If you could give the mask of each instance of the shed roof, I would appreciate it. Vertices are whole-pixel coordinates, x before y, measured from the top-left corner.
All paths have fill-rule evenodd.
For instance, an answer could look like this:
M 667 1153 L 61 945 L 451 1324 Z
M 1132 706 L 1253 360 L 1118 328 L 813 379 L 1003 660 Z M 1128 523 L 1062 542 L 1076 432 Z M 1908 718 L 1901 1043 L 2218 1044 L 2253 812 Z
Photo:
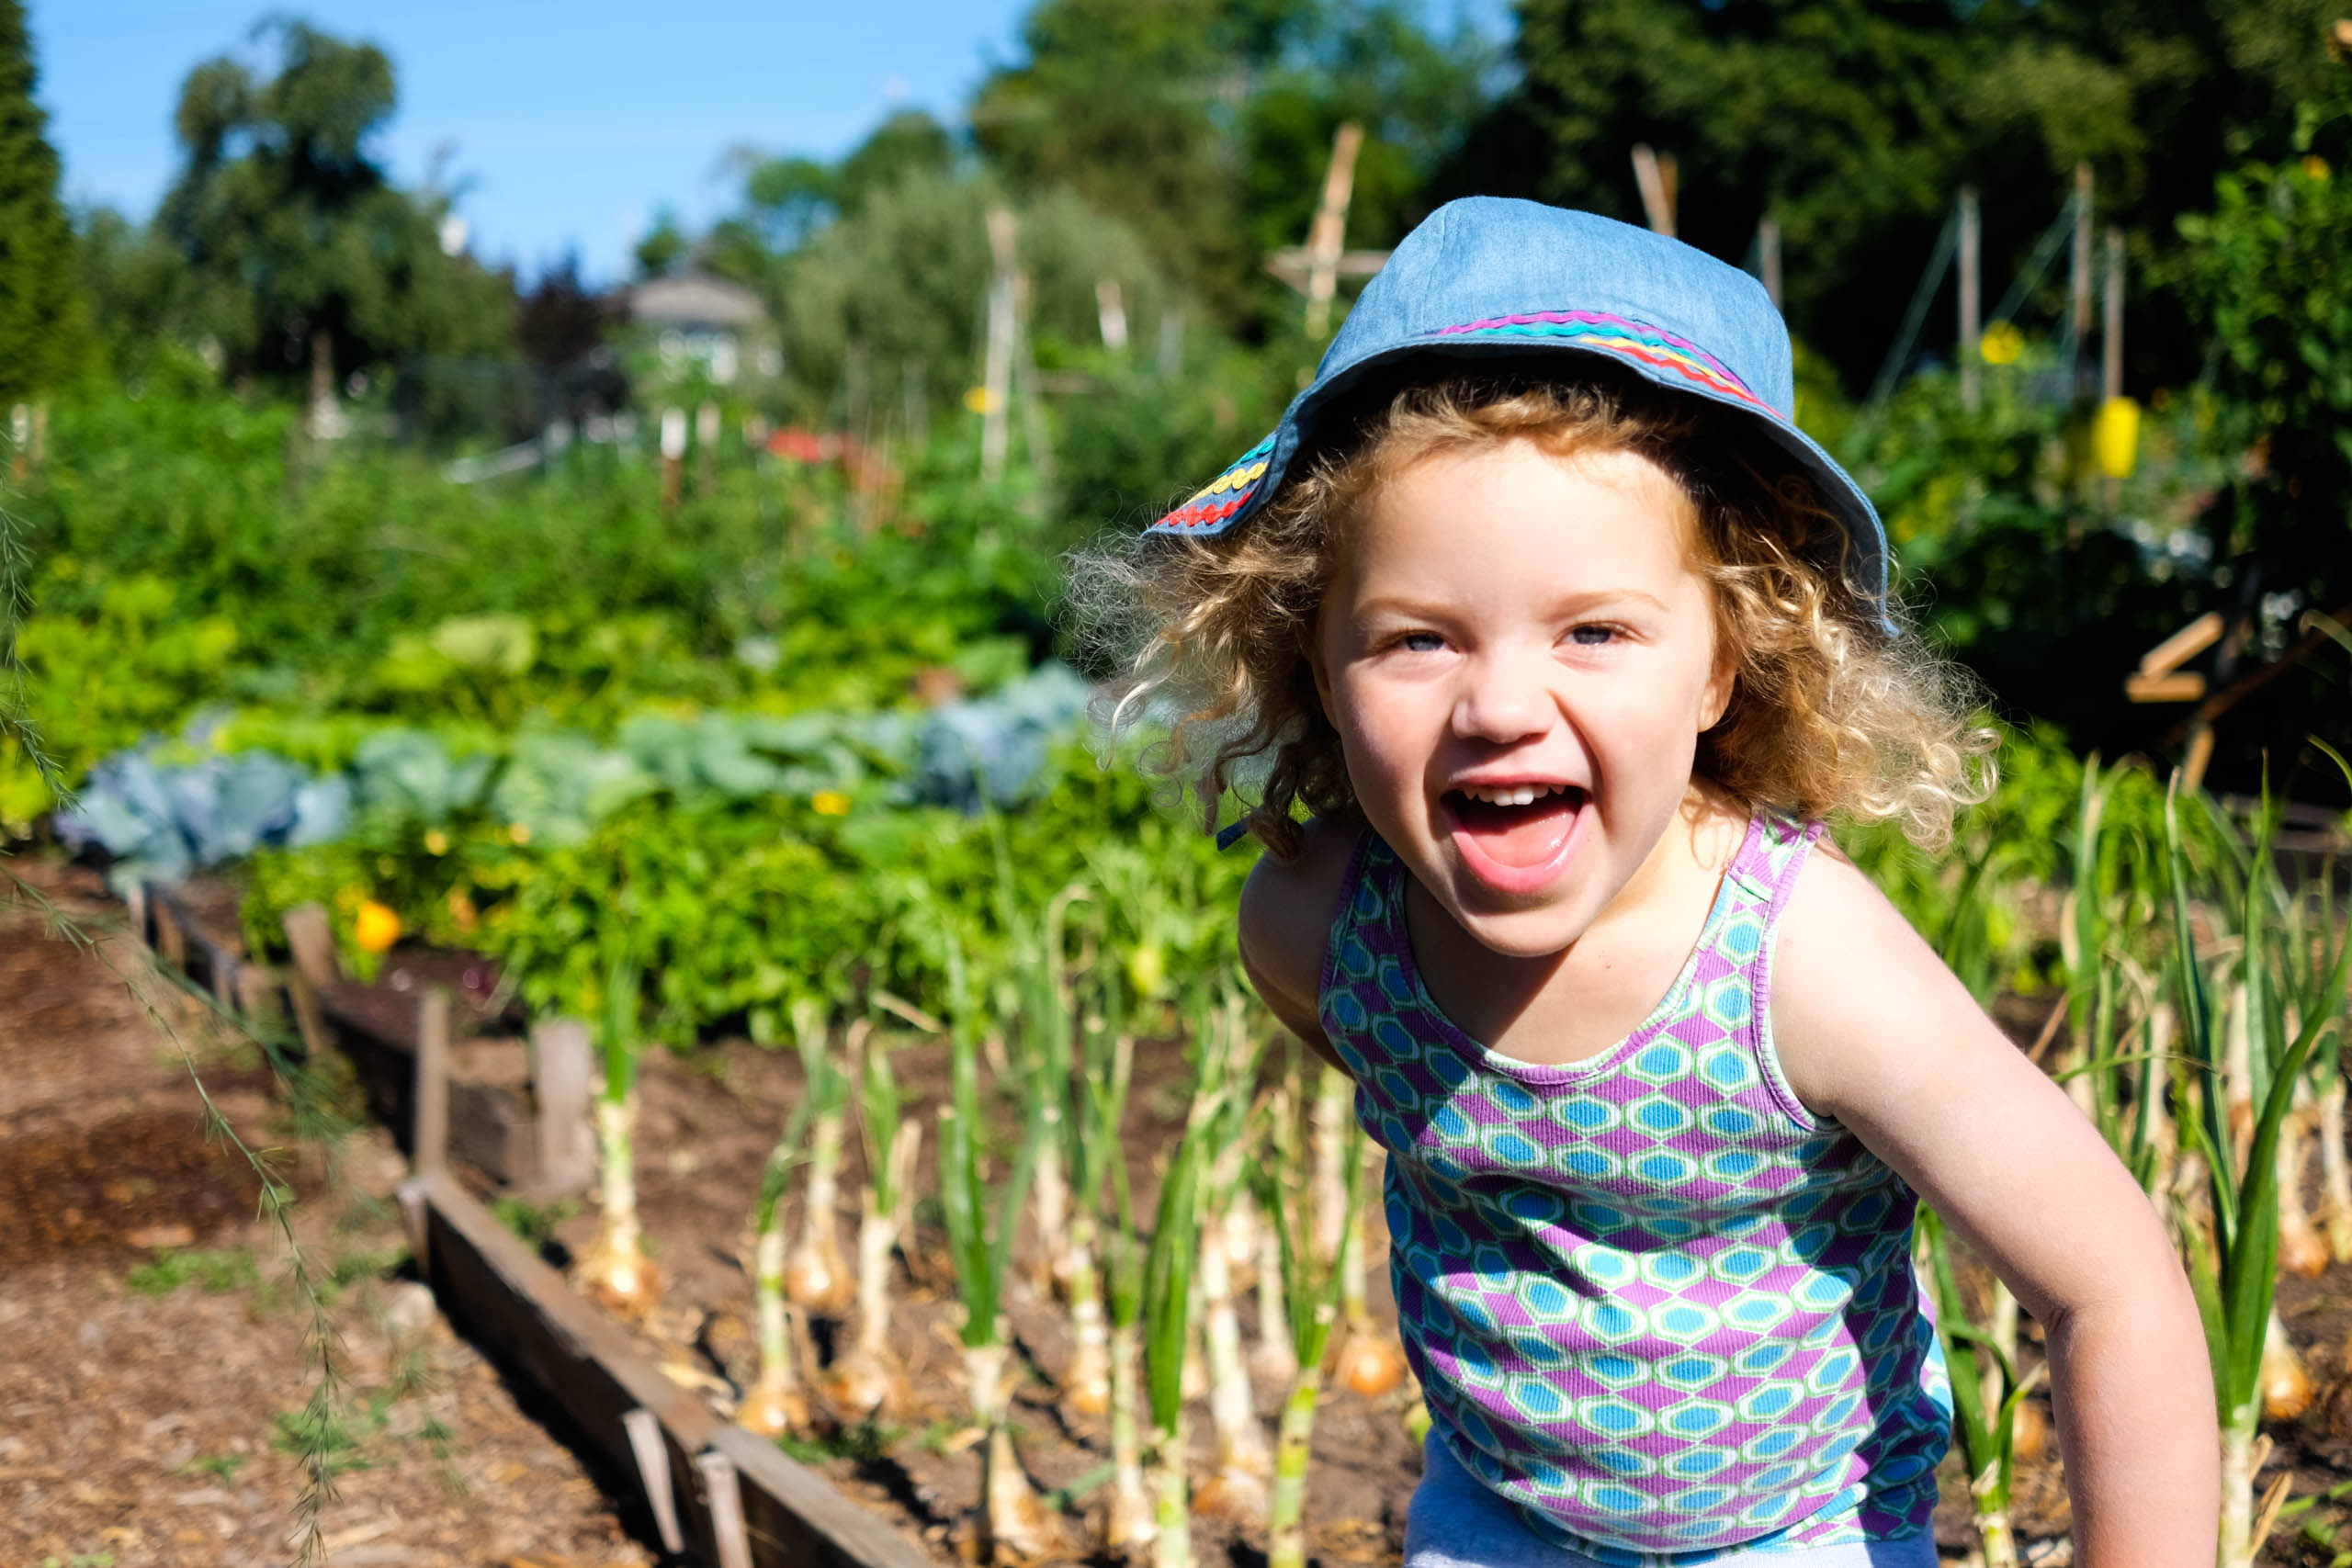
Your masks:
M 755 293 L 740 285 L 701 273 L 654 278 L 629 288 L 627 296 L 630 315 L 636 321 L 675 326 L 696 325 L 749 326 L 763 321 L 765 313 Z

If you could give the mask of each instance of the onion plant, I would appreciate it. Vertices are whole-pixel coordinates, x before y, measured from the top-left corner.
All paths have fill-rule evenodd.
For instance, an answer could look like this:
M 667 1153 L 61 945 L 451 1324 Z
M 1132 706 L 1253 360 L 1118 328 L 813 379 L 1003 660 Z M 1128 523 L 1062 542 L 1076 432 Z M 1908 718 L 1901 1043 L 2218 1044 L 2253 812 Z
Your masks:
M 1149 1451 L 1156 1568 L 1193 1568 L 1183 1391 L 1184 1365 L 1191 1339 L 1193 1271 L 1201 1245 L 1200 1190 L 1216 1128 L 1221 1124 L 1225 1091 L 1213 1051 L 1204 1045 L 1202 1082 L 1161 1188 L 1149 1248 L 1144 1261 L 1140 1295 L 1145 1335 L 1144 1369 L 1151 1427 Z
M 1967 1459 L 1970 1489 L 1984 1568 L 2016 1568 L 2018 1561 L 2009 1510 L 2017 1452 L 2018 1416 L 2044 1366 L 2018 1376 L 2014 1346 L 2014 1319 L 2005 1347 L 1994 1320 L 2002 1314 L 1998 1300 L 1982 1318 L 1973 1315 L 1954 1275 L 1945 1227 L 1934 1211 L 1923 1205 L 1917 1213 L 1917 1236 L 1936 1304 L 1936 1323 L 1951 1371 L 1954 1412 Z
M 1114 1553 L 1134 1552 L 1151 1543 L 1156 1534 L 1156 1512 L 1144 1475 L 1140 1404 L 1140 1361 L 1146 1264 L 1136 1236 L 1129 1179 L 1125 1160 L 1114 1156 L 1109 1162 L 1108 1178 L 1114 1203 L 1105 1256 L 1108 1316 L 1108 1408 L 1113 1472 L 1102 1529 L 1103 1545 Z M 1122 1034 L 1115 1041 L 1111 1094 L 1124 1103 L 1131 1076 L 1132 1041 Z
M 1208 1129 L 1211 1151 L 1203 1167 L 1200 1196 L 1204 1232 L 1197 1276 L 1199 1313 L 1206 1356 L 1216 1471 L 1195 1499 L 1195 1510 L 1232 1518 L 1262 1517 L 1272 1458 L 1259 1417 L 1238 1315 L 1225 1218 L 1243 1190 L 1243 1164 L 1252 1152 L 1249 1134 L 1252 1118 L 1246 1087 L 1254 1080 L 1257 1062 L 1256 1041 L 1247 1027 L 1240 995 L 1228 989 L 1213 1010 L 1204 1007 L 1195 1013 L 1195 1034 L 1215 1036 L 1219 1074 L 1231 1085 Z
M 1337 1253 L 1319 1253 L 1312 1244 L 1312 1233 L 1293 1221 L 1284 1197 L 1301 1189 L 1306 1173 L 1295 1109 L 1300 1079 L 1295 1054 L 1286 1085 L 1275 1091 L 1267 1143 L 1273 1157 L 1261 1166 L 1256 1178 L 1266 1211 L 1272 1216 L 1286 1314 L 1283 1321 L 1293 1373 L 1281 1415 L 1273 1482 L 1267 1513 L 1269 1568 L 1305 1568 L 1304 1504 L 1313 1425 L 1323 1387 L 1322 1365 L 1339 1312 L 1343 1273 Z M 1362 1132 L 1353 1130 L 1344 1161 L 1348 1172 L 1340 1235 L 1352 1235 L 1362 1190 Z
M 767 1156 L 753 1214 L 753 1286 L 760 1359 L 757 1380 L 745 1394 L 737 1417 L 739 1426 L 770 1438 L 807 1429 L 811 1413 L 798 1374 L 788 1292 L 785 1205 L 791 1172 L 799 1160 L 804 1132 L 814 1115 L 813 1096 L 803 1092 Z M 824 1016 L 813 1002 L 796 1003 L 792 1019 L 806 1058 L 812 1035 L 821 1054 Z
M 978 1089 L 979 1023 L 962 942 L 943 910 L 941 917 L 949 996 L 951 1068 L 950 1099 L 938 1111 L 941 1201 L 965 1314 L 960 1335 L 975 1421 L 982 1434 L 982 1491 L 978 1544 L 984 1562 L 1028 1562 L 1057 1553 L 1061 1530 L 1022 1470 L 1009 1427 L 1008 1348 L 1001 1311 L 1014 1232 L 1045 1135 L 1033 1094 L 1012 1171 L 992 1212 L 981 1168 L 982 1117 Z
M 1334 1368 L 1335 1382 L 1359 1394 L 1374 1398 L 1392 1393 L 1405 1379 L 1408 1365 L 1394 1332 L 1382 1329 L 1370 1313 L 1366 1278 L 1367 1259 L 1360 1212 L 1346 1197 L 1365 1154 L 1351 1108 L 1353 1082 L 1337 1067 L 1322 1066 L 1312 1114 L 1314 1154 L 1314 1208 L 1317 1248 L 1337 1259 L 1342 1331 Z
M 2254 1116 L 2242 1158 L 2229 1123 L 2224 1083 L 2231 1031 L 2215 1006 L 2222 961 L 2198 952 L 2193 940 L 2189 863 L 2181 837 L 2177 784 L 2165 810 L 2165 852 L 2175 947 L 2174 980 L 2182 1045 L 2204 1081 L 2194 1112 L 2177 1116 L 2182 1138 L 2201 1156 L 2207 1174 L 2210 1221 L 2180 1225 L 2191 1280 L 2206 1331 L 2222 1422 L 2223 1505 L 2220 1552 L 2221 1568 L 2249 1568 L 2256 1552 L 2253 1491 L 2257 1428 L 2263 1415 L 2266 1352 L 2275 1359 L 2285 1339 L 2274 1310 L 2278 1256 L 2278 1144 L 2299 1080 L 2323 1032 L 2342 1013 L 2347 975 L 2352 976 L 2352 942 L 2326 931 L 2317 933 L 2318 953 L 2286 957 L 2279 930 L 2287 895 L 2278 882 L 2272 853 L 2277 814 L 2266 790 L 2243 880 L 2237 978 Z
M 902 1100 L 887 1051 L 861 1031 L 852 1042 L 851 1068 L 860 1084 L 860 1116 L 868 1177 L 862 1197 L 856 1255 L 856 1320 L 851 1345 L 827 1372 L 821 1390 L 835 1416 L 849 1424 L 902 1407 L 906 1390 L 900 1360 L 888 1342 L 890 1319 L 889 1270 L 891 1256 L 907 1229 L 911 1207 L 913 1174 L 922 1137 L 921 1122 L 903 1113 Z
M 785 1292 L 790 1303 L 803 1310 L 829 1314 L 841 1313 L 852 1298 L 853 1283 L 838 1245 L 836 1213 L 839 1174 L 850 1085 L 848 1077 L 831 1056 L 824 1011 L 817 1002 L 804 998 L 791 1008 L 796 1043 L 803 1068 L 803 1100 L 808 1109 L 808 1167 L 800 1234 L 785 1264 Z M 862 1019 L 851 1027 L 862 1033 L 868 1026 Z
M 2068 847 L 2072 884 L 2062 907 L 2059 933 L 2067 1021 L 2073 1043 L 2068 1071 L 2081 1075 L 2092 1121 L 2144 1191 L 2154 1197 L 2169 1185 L 2165 1098 L 2173 1016 L 2157 982 L 2134 956 L 2150 944 L 2159 909 L 2150 891 L 2163 881 L 2161 847 L 2113 829 L 2109 808 L 2125 766 L 2104 770 L 2096 753 L 2086 759 Z
M 603 1082 L 594 1109 L 601 1156 L 600 1183 L 602 1207 L 597 1235 L 574 1264 L 575 1279 L 588 1295 L 624 1315 L 643 1316 L 660 1298 L 662 1283 L 660 1272 L 645 1252 L 638 1214 L 633 1142 L 636 1115 L 635 1074 L 642 1028 L 639 967 L 625 950 L 612 957 L 605 975 L 600 1011 Z
M 1115 978 L 1108 978 L 1097 987 L 1094 1006 L 1086 1010 L 1080 1022 L 1079 1043 L 1080 1073 L 1069 1146 L 1069 1169 L 1072 1200 L 1068 1253 L 1067 1294 L 1071 1322 L 1072 1353 L 1063 1384 L 1064 1398 L 1072 1410 L 1094 1416 L 1111 1409 L 1112 1359 L 1098 1252 L 1102 1237 L 1101 1220 L 1110 1168 L 1125 1159 L 1120 1137 L 1134 1045 L 1125 1030 Z

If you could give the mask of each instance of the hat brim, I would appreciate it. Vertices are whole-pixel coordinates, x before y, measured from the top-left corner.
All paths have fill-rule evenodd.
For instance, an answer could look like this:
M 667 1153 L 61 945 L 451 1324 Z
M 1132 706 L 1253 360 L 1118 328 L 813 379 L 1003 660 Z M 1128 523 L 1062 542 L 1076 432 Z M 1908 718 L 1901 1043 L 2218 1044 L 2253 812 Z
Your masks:
M 1550 312 L 1471 324 L 1385 348 L 1325 370 L 1294 400 L 1277 428 L 1190 499 L 1148 526 L 1148 533 L 1201 537 L 1228 533 L 1264 507 L 1279 491 L 1292 463 L 1321 436 L 1328 416 L 1386 371 L 1412 359 L 1541 362 L 1562 355 L 1617 366 L 1671 390 L 1697 397 L 1747 416 L 1812 480 L 1822 502 L 1843 524 L 1849 548 L 1844 567 L 1853 583 L 1870 593 L 1888 631 L 1896 629 L 1884 612 L 1889 556 L 1880 518 L 1864 491 L 1818 443 L 1694 345 L 1639 324 L 1585 312 Z

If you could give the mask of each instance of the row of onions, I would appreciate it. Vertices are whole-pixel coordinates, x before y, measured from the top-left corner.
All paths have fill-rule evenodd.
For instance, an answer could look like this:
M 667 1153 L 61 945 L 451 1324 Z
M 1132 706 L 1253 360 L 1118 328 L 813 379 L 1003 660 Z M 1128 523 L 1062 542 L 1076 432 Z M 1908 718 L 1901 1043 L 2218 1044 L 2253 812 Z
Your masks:
M 983 1562 L 1026 1562 L 1088 1554 L 1070 1496 L 1040 1495 L 1017 1454 L 1009 1416 L 1017 1372 L 1004 1307 L 1016 1265 L 1066 1314 L 1069 1347 L 1057 1402 L 1103 1437 L 1108 1461 L 1084 1483 L 1100 1547 L 1170 1568 L 1190 1568 L 1194 1514 L 1263 1526 L 1273 1568 L 1304 1565 L 1306 1480 L 1316 1410 L 1329 1381 L 1367 1396 L 1405 1395 L 1402 1348 L 1367 1306 L 1363 1190 L 1369 1146 L 1352 1115 L 1348 1080 L 1276 1034 L 1230 975 L 1207 977 L 1176 999 L 1158 999 L 1147 963 L 1107 961 L 1105 894 L 1073 884 L 1033 908 L 1019 907 L 1006 869 L 996 917 L 1013 939 L 986 975 L 944 910 L 925 906 L 946 976 L 939 1012 L 880 996 L 876 1006 L 946 1043 L 947 1091 L 928 1120 L 915 1113 L 869 1019 L 838 1027 L 812 1002 L 791 1012 L 804 1085 L 767 1159 L 750 1223 L 759 1372 L 736 1406 L 741 1425 L 776 1437 L 854 1428 L 907 1414 L 911 1393 L 891 1337 L 892 1289 L 927 1144 L 960 1316 L 956 1335 L 980 1481 L 975 1541 Z M 603 1183 L 600 1231 L 574 1265 L 581 1288 L 625 1316 L 650 1313 L 664 1287 L 639 1233 L 632 1172 L 637 973 L 617 960 L 607 976 L 604 1090 L 597 1103 Z M 1190 1075 L 1181 1127 L 1159 1160 L 1132 1161 L 1125 1138 L 1139 1036 L 1150 1051 L 1185 1054 Z M 842 1254 L 835 1215 L 852 1139 L 863 1144 L 854 1264 Z M 1192 1408 L 1204 1407 L 1214 1457 L 1196 1479 L 1187 1463 Z M 809 1323 L 820 1317 L 845 1325 L 820 1367 Z M 1257 1415 L 1260 1388 L 1283 1391 L 1275 1430 Z
M 794 1015 L 808 1087 L 771 1158 L 756 1207 L 755 1282 L 763 1370 L 739 1418 L 765 1432 L 867 1421 L 903 1406 L 905 1387 L 889 1340 L 891 1258 L 907 1235 L 921 1147 L 932 1137 L 941 1212 L 964 1309 L 959 1336 L 982 1482 L 977 1536 L 983 1562 L 1025 1562 L 1071 1554 L 1074 1514 L 1035 1492 L 1013 1448 L 1003 1302 L 1017 1247 L 1067 1309 L 1071 1348 L 1058 1399 L 1107 1433 L 1100 1545 L 1187 1568 L 1195 1512 L 1263 1522 L 1272 1568 L 1302 1565 L 1305 1482 L 1316 1410 L 1328 1379 L 1369 1395 L 1398 1388 L 1405 1372 L 1396 1337 L 1367 1311 L 1362 1190 L 1366 1152 L 1342 1075 L 1306 1064 L 1295 1041 L 1278 1054 L 1230 975 L 1204 978 L 1170 1008 L 1139 943 L 1122 965 L 1103 953 L 1111 906 L 1149 905 L 1130 879 L 1107 877 L 1023 909 L 1001 863 L 997 928 L 1015 935 L 982 978 L 944 912 L 931 911 L 946 958 L 943 1019 L 888 998 L 886 1007 L 947 1039 L 950 1088 L 931 1128 L 907 1111 L 886 1052 L 861 1021 L 836 1033 L 813 1007 Z M 2067 838 L 2071 874 L 2056 924 L 2063 993 L 2036 1047 L 2171 1226 L 2203 1314 L 2222 1420 L 2222 1568 L 2250 1568 L 2290 1500 L 2277 1481 L 2257 1497 L 2267 1421 L 2291 1420 L 2313 1401 L 2312 1380 L 2276 1304 L 2278 1278 L 2352 1261 L 2352 1175 L 2346 1151 L 2345 1011 L 2352 951 L 2330 865 L 2297 867 L 2277 849 L 2278 812 L 2266 802 L 2245 830 L 2202 800 L 2165 795 L 2160 825 L 2120 826 L 2109 808 L 2130 773 L 2090 761 Z M 1916 1265 L 1939 1314 L 1985 1568 L 2015 1568 L 2010 1498 L 2017 1467 L 2047 1441 L 2015 1297 L 1959 1258 L 1939 1217 L 1922 1213 Z M 628 1139 L 632 1021 L 623 1005 L 606 1022 L 603 1231 L 579 1264 L 583 1285 L 619 1310 L 640 1310 L 661 1284 L 637 1234 Z M 2030 895 L 1997 841 L 1952 866 L 1936 939 L 1951 967 L 1989 1005 L 2007 976 L 1985 911 Z M 1123 1140 L 1138 1039 L 1181 1034 L 1193 1077 L 1181 1131 L 1157 1166 L 1148 1224 Z M 854 1269 L 834 1236 L 835 1197 L 853 1120 L 865 1147 Z M 847 1348 L 805 1388 L 808 1316 L 853 1313 Z M 1196 1488 L 1186 1463 L 1188 1412 L 1204 1407 L 1214 1455 Z M 1255 1412 L 1260 1387 L 1285 1390 L 1273 1440 Z M 797 1185 L 804 1221 L 797 1242 L 784 1235 L 786 1197 Z M 637 976 L 616 962 L 610 990 L 634 998 Z M 1254 1292 L 1255 1344 L 1242 1332 L 1246 1292 Z
M 2289 1503 L 2287 1472 L 2256 1495 L 2256 1477 L 2270 1445 L 2261 1424 L 2295 1420 L 2313 1403 L 2313 1380 L 2277 1307 L 2281 1270 L 2310 1277 L 2352 1258 L 2352 1183 L 2345 1146 L 2346 986 L 2352 979 L 2352 937 L 2335 895 L 2335 867 L 2323 862 L 2290 879 L 2277 846 L 2279 814 L 2266 797 L 2245 835 L 2177 791 L 2165 798 L 2160 833 L 2118 829 L 2109 808 L 2126 770 L 2086 763 L 2068 848 L 2073 870 L 2057 923 L 2065 990 L 2038 1048 L 2056 1047 L 2051 1067 L 2171 1226 L 2202 1314 L 2220 1408 L 2223 1488 L 2221 1568 L 2250 1568 Z M 2043 1448 L 2045 1425 L 2030 1395 L 2043 1370 L 2020 1361 L 2018 1303 L 1996 1279 L 1964 1290 L 1942 1224 L 1924 1210 L 1917 1237 L 1920 1273 L 1939 1309 L 1984 1568 L 2014 1568 L 2019 1558 L 2009 1511 L 2016 1464 Z M 1948 941 L 1944 956 L 1984 1001 L 1996 981 L 1987 954 Z M 1998 868 L 1980 862 L 1965 868 L 1961 899 L 1994 897 Z M 2186 829 L 2191 812 L 2204 812 L 2202 835 Z M 2318 1213 L 2305 1204 L 2315 1175 Z

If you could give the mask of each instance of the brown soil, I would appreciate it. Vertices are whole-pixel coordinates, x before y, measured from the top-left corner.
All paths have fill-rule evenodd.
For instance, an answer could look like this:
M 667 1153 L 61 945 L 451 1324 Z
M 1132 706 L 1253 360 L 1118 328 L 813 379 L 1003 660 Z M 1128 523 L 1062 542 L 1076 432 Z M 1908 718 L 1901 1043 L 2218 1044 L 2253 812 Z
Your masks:
M 185 1568 L 288 1562 L 304 1481 L 284 1441 L 316 1383 L 283 1240 L 254 1221 L 259 1183 L 242 1156 L 208 1140 L 187 1062 L 109 964 L 136 978 L 148 973 L 135 945 L 110 937 L 96 956 L 47 936 L 24 896 L 0 876 L 0 1562 L 11 1564 Z M 352 1443 L 320 1524 L 334 1564 L 559 1568 L 648 1563 L 652 1557 L 577 1459 L 535 1421 L 480 1351 L 455 1337 L 400 1268 L 403 1247 L 388 1193 L 404 1168 L 380 1128 L 344 1140 L 332 1180 L 313 1150 L 287 1165 L 302 1197 L 297 1234 L 332 1292 L 340 1426 Z M 151 983 L 163 1021 L 195 1050 L 202 1079 L 231 1122 L 256 1148 L 284 1143 L 283 1109 L 251 1050 L 209 1031 L 200 1009 Z M 120 921 L 94 876 L 15 859 L 3 865 L 96 931 Z
M 267 1290 L 209 1294 L 195 1284 L 157 1299 L 125 1291 L 126 1273 L 155 1230 L 184 1225 L 196 1236 L 250 1212 L 252 1177 L 199 1141 L 185 1073 L 104 970 L 42 946 L 31 959 L 0 930 L 0 1046 L 17 1068 L 0 1088 L 0 1201 L 35 1218 L 34 1239 L 0 1232 L 0 1329 L 21 1354 L 0 1391 L 0 1478 L 22 1491 L 18 1506 L 0 1488 L 0 1545 L 17 1529 L 36 1554 L 96 1553 L 140 1543 L 122 1562 L 259 1562 L 280 1553 L 300 1478 L 269 1440 L 275 1419 L 305 1397 L 298 1315 Z M 342 1319 L 361 1412 L 368 1469 L 348 1473 L 328 1526 L 340 1562 L 578 1563 L 644 1560 L 577 1462 L 528 1419 L 481 1356 L 434 1318 L 426 1336 L 435 1391 L 406 1394 L 380 1283 L 354 1291 Z M 749 1210 L 770 1144 L 799 1093 L 798 1066 L 788 1055 L 734 1040 L 681 1057 L 655 1053 L 642 1067 L 639 1158 L 642 1215 L 669 1282 L 665 1300 L 639 1331 L 674 1378 L 698 1382 L 726 1416 L 754 1371 L 745 1252 Z M 788 1447 L 951 1568 L 967 1562 L 978 1474 L 954 1334 L 956 1287 L 933 1208 L 921 1209 L 899 1271 L 896 1332 L 912 1393 L 876 1433 L 809 1433 Z M 2279 1305 L 2318 1384 L 2310 1411 L 2270 1428 L 2274 1450 L 2261 1486 L 2289 1476 L 2289 1500 L 2264 1562 L 2329 1564 L 2352 1539 L 2352 1504 L 2327 1495 L 2352 1476 L 2352 1268 L 2335 1266 L 2318 1280 L 2283 1281 Z M 1420 1458 L 1404 1429 L 1404 1394 L 1372 1400 L 1340 1391 L 1318 1412 L 1308 1498 L 1309 1551 L 1325 1566 L 1395 1563 Z M 1040 1487 L 1071 1486 L 1108 1457 L 1102 1423 L 1061 1411 L 1053 1393 L 1069 1349 L 1062 1308 L 1023 1258 L 1007 1305 L 1021 1369 L 1013 1409 L 1023 1461 Z M 1186 1100 L 1187 1072 L 1171 1048 L 1141 1059 L 1126 1137 L 1142 1203 Z M 2020 1464 L 2012 1508 L 2026 1562 L 2053 1567 L 2071 1560 L 2063 1466 L 2053 1431 L 2041 1457 Z M 946 1088 L 942 1051 L 911 1036 L 892 1043 L 910 1110 L 925 1121 Z M 1203 1568 L 1262 1568 L 1261 1527 L 1195 1518 Z M 1946 1561 L 1961 1562 L 1974 1546 L 1963 1463 L 1948 1459 L 1935 1531 Z M 227 1065 L 206 1067 L 242 1124 L 266 1120 L 266 1078 Z M 399 1171 L 388 1141 L 377 1131 L 354 1145 L 355 1191 L 381 1196 Z M 835 1224 L 842 1255 L 850 1254 L 863 1163 L 852 1139 Z M 552 1213 L 552 1255 L 586 1247 L 595 1217 L 573 1205 Z M 2039 1033 L 2049 1002 L 2010 998 L 2000 1020 L 2023 1044 Z M 1087 1497 L 1069 1511 L 1076 1554 L 1098 1559 Z M 361 1218 L 353 1248 L 392 1245 L 389 1220 Z M 821 1359 L 846 1325 L 820 1314 L 808 1349 Z M 455 1431 L 446 1464 L 424 1436 L 427 1413 Z M 1379 1322 L 1392 1322 L 1382 1269 L 1370 1280 Z M 1205 1462 L 1209 1423 L 1195 1405 L 1193 1438 Z M 1258 1388 L 1259 1414 L 1272 1420 L 1281 1391 Z M 452 1468 L 470 1484 L 463 1500 L 444 1490 Z M 2027 1324 L 2026 1360 L 2039 1359 L 2039 1330 Z M 1254 1343 L 1254 1312 L 1242 1292 L 1243 1327 Z M 932 1190 L 928 1144 L 918 1186 Z

